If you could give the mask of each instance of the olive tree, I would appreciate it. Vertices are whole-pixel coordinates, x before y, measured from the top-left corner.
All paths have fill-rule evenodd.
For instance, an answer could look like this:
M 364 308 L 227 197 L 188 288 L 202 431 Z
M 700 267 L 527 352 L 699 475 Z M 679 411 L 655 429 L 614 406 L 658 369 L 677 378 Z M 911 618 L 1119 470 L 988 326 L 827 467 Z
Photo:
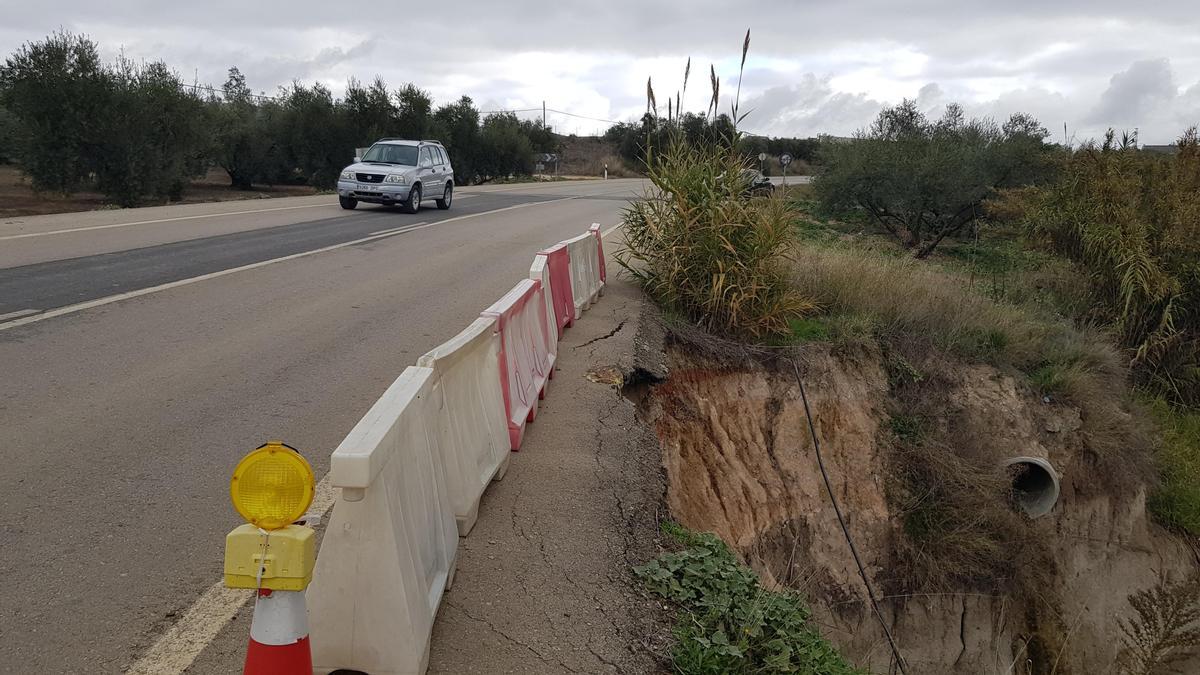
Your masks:
M 112 88 L 109 74 L 101 63 L 96 44 L 86 37 L 59 31 L 41 42 L 25 44 L 9 57 L 0 68 L 0 101 L 23 131 L 14 141 L 12 153 L 30 177 L 35 188 L 66 193 L 76 189 L 96 171 L 102 154 L 101 147 Z
M 849 140 L 827 139 L 822 145 L 819 161 L 822 167 L 814 185 L 818 198 L 831 212 L 863 211 L 921 259 L 929 256 L 946 237 L 956 235 L 983 214 L 982 203 L 998 189 L 1037 182 L 1048 167 L 1047 131 L 1028 115 L 1015 114 L 1002 126 L 989 119 L 966 119 L 961 107 L 952 103 L 939 120 L 929 120 L 912 101 L 908 100 L 899 105 L 884 109 L 868 130 L 861 131 Z

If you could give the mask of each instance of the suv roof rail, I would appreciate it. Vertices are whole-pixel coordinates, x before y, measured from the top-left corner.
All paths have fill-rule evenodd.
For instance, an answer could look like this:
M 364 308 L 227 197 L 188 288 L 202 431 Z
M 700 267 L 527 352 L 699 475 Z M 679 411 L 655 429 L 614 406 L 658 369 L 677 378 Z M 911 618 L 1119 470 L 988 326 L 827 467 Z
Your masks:
M 424 143 L 432 143 L 442 145 L 439 140 L 429 139 L 417 140 L 398 137 L 385 137 L 377 140 L 376 142 L 393 141 L 404 141 Z

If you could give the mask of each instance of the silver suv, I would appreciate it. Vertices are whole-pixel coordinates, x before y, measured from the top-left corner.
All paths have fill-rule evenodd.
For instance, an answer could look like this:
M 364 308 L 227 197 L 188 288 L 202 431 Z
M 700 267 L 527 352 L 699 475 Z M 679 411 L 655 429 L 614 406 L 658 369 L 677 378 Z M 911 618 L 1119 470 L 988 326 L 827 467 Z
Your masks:
M 361 157 L 355 157 L 355 163 L 345 168 L 339 176 L 338 185 L 339 202 L 343 209 L 354 209 L 360 201 L 381 204 L 387 206 L 400 204 L 406 213 L 417 213 L 422 201 L 434 199 L 439 209 L 449 209 L 452 203 L 454 184 L 453 171 L 448 154 L 440 142 L 432 140 L 418 141 L 386 138 L 374 143 Z

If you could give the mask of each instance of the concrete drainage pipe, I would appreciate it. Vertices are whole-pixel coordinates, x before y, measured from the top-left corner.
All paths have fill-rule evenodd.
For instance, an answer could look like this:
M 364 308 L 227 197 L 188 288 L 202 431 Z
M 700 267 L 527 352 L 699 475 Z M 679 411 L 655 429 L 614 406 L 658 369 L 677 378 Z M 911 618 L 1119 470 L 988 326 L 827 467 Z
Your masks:
M 1018 507 L 1031 518 L 1038 518 L 1048 514 L 1056 504 L 1060 491 L 1058 474 L 1047 460 L 1035 457 L 1013 457 L 1004 461 L 1003 465 L 1010 470 L 1014 498 Z

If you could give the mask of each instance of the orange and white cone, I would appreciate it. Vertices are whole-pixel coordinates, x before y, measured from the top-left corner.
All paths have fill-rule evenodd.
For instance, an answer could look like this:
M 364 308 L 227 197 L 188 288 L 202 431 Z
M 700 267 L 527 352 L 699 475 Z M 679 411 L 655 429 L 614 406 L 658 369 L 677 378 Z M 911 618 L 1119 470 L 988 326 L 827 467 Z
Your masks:
M 311 675 L 313 669 L 304 591 L 276 591 L 260 589 L 256 600 L 244 670 L 244 675 Z

